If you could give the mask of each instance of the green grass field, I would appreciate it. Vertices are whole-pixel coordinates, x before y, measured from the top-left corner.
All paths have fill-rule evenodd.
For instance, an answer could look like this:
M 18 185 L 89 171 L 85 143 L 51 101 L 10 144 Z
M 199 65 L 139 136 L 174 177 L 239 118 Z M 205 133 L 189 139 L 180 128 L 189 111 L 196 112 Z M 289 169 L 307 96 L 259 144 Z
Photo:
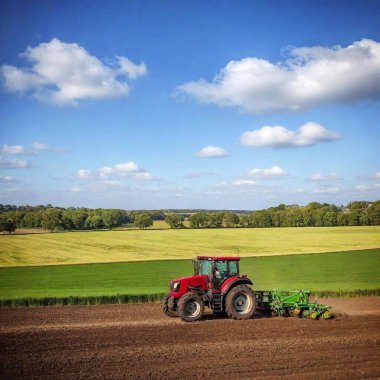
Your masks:
M 80 297 L 125 294 L 151 294 L 167 292 L 170 280 L 178 277 L 192 275 L 192 263 L 186 260 L 155 261 L 119 263 L 17 268 L 0 268 L 0 300 L 30 297 L 31 298 L 80 296 Z M 380 249 L 369 250 L 302 255 L 245 258 L 241 260 L 241 272 L 247 274 L 254 282 L 254 289 L 261 290 L 274 288 L 291 289 L 309 289 L 313 291 L 351 291 L 361 289 L 380 289 Z
M 197 255 L 238 255 L 242 257 L 284 255 L 306 253 L 313 253 L 380 248 L 380 226 L 360 227 L 285 228 L 247 229 L 219 229 L 151 230 L 147 231 L 139 230 L 113 231 L 69 232 L 58 233 L 0 236 L 0 267 L 74 264 L 120 262 L 193 258 Z

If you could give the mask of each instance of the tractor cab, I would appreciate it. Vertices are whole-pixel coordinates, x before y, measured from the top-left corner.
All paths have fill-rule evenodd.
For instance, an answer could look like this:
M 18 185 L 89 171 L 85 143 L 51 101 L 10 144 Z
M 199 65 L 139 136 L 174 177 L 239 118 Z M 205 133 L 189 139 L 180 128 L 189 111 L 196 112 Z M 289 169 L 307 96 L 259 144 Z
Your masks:
M 194 261 L 194 274 L 207 276 L 208 282 L 208 288 L 215 290 L 219 290 L 224 282 L 228 279 L 232 277 L 237 277 L 239 274 L 239 265 L 240 257 L 220 257 L 202 256 L 198 256 L 196 261 Z

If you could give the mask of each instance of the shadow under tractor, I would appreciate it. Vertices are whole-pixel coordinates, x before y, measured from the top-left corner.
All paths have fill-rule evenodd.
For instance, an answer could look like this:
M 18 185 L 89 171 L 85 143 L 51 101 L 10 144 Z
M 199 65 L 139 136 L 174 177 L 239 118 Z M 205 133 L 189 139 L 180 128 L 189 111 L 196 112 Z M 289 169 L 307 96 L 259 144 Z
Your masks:
M 306 317 L 313 319 L 329 319 L 333 316 L 330 311 L 331 307 L 314 302 L 309 302 L 310 291 L 282 291 L 278 290 L 262 291 L 253 291 L 251 287 L 254 283 L 245 275 L 240 275 L 239 268 L 240 257 L 224 257 L 198 256 L 194 263 L 194 275 L 175 279 L 170 282 L 170 293 L 164 297 L 162 305 L 164 313 L 170 317 L 180 317 L 183 321 L 191 322 L 200 320 L 204 316 L 205 307 L 211 308 L 216 315 L 225 315 L 229 318 L 240 320 L 252 318 L 256 311 L 269 312 L 276 316 L 283 316 Z

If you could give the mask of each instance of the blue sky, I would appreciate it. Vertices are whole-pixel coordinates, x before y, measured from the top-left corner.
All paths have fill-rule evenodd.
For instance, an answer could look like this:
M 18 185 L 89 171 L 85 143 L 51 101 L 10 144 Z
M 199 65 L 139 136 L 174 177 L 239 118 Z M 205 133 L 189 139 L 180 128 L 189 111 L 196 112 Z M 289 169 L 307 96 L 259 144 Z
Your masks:
M 283 203 L 305 204 L 314 201 L 344 204 L 352 200 L 375 200 L 380 198 L 380 27 L 380 3 L 376 1 L 112 1 L 4 1 L 0 2 L 0 103 L 0 202 L 15 204 L 52 204 L 62 206 L 109 207 L 131 209 L 185 208 L 260 209 Z

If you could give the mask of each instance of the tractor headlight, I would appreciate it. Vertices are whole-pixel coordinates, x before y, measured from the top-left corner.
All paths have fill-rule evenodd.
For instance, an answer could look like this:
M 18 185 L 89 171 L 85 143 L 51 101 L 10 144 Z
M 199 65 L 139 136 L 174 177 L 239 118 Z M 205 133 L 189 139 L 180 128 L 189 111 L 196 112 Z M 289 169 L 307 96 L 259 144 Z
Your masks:
M 173 284 L 173 288 L 174 292 L 180 291 L 179 290 L 180 286 L 180 282 L 174 282 Z

